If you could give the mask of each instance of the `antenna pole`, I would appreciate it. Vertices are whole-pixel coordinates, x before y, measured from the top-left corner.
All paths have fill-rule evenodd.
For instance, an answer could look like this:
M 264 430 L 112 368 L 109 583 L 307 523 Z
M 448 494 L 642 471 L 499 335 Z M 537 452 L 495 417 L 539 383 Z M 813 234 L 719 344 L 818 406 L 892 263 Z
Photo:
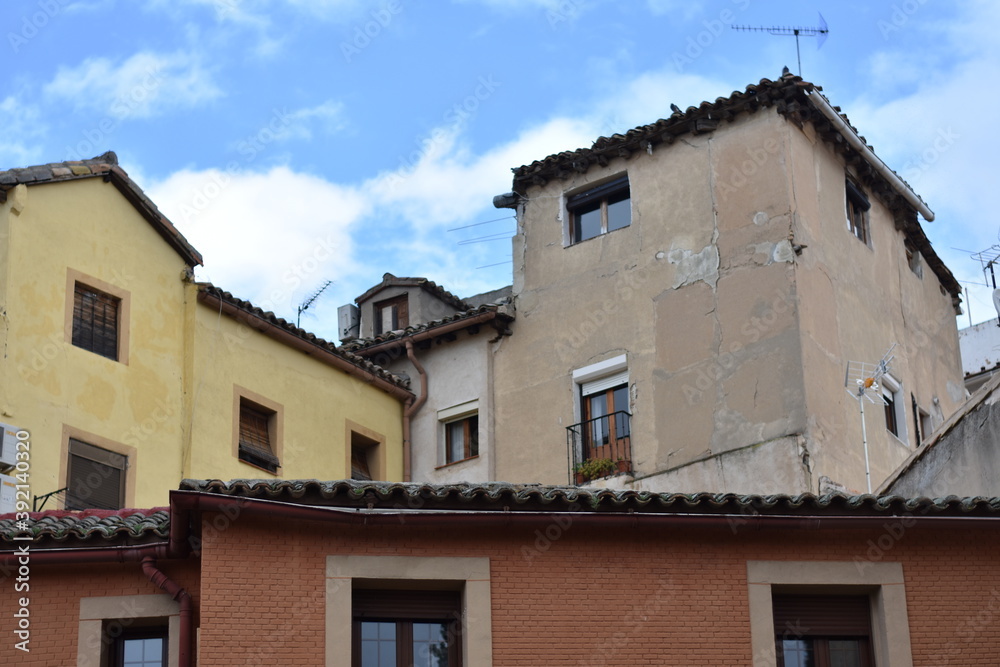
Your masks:
M 795 29 L 794 33 L 795 37 L 797 54 L 798 70 L 800 77 L 802 72 L 801 58 L 799 40 L 799 29 Z
M 869 450 L 868 446 L 864 410 L 864 400 L 859 400 L 861 419 L 864 452 L 865 458 L 865 469 L 868 495 L 872 493 L 870 478 Z

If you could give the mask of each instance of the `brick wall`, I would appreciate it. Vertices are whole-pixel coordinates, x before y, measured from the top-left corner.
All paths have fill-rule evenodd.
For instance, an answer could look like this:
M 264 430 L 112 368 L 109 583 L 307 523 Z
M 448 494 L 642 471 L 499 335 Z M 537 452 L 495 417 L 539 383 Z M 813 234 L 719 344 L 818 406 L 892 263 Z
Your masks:
M 914 666 L 972 667 L 995 664 L 1000 651 L 1000 537 L 997 529 L 873 528 L 854 530 L 756 530 L 748 526 L 688 529 L 674 527 L 603 529 L 580 525 L 476 528 L 346 527 L 316 522 L 242 517 L 204 535 L 200 585 L 193 564 L 163 564 L 163 569 L 193 593 L 200 616 L 201 666 L 297 664 L 322 665 L 324 660 L 325 560 L 327 555 L 363 555 L 483 557 L 490 558 L 494 665 L 751 666 L 751 654 L 746 571 L 747 560 L 845 560 L 862 569 L 870 562 L 903 562 Z M 0 599 L 0 662 L 30 665 L 73 664 L 76 653 L 76 624 L 80 597 L 158 593 L 135 565 L 32 568 L 32 653 L 13 652 L 12 615 L 16 598 L 10 578 Z

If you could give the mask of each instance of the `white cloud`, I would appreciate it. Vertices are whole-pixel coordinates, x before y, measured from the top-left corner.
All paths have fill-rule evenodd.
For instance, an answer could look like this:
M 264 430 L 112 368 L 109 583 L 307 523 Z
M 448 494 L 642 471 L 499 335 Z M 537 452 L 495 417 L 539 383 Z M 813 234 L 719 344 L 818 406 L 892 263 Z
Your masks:
M 294 304 L 326 278 L 341 282 L 358 270 L 352 256 L 351 227 L 367 213 L 369 204 L 356 189 L 331 183 L 318 177 L 293 171 L 286 167 L 275 167 L 266 172 L 227 173 L 219 170 L 181 171 L 147 189 L 150 196 L 205 258 L 205 266 L 198 270 L 199 277 L 287 317 L 295 314 Z
M 173 109 L 196 107 L 222 95 L 210 73 L 199 64 L 196 58 L 186 53 L 166 54 L 139 52 L 119 64 L 107 58 L 89 58 L 76 67 L 60 67 L 54 79 L 43 88 L 47 96 L 71 100 L 77 108 L 95 110 L 118 119 L 151 117 Z
M 0 100 L 0 116 L 5 120 L 0 126 L 0 169 L 23 166 L 36 163 L 40 159 L 40 146 L 47 130 L 46 126 L 42 121 L 42 111 L 36 106 L 24 103 L 12 94 Z
M 317 106 L 295 110 L 285 115 L 287 122 L 285 127 L 279 135 L 280 138 L 289 138 L 310 139 L 313 135 L 312 126 L 319 126 L 324 134 L 331 135 L 343 130 L 347 125 L 344 115 L 344 103 L 328 100 Z

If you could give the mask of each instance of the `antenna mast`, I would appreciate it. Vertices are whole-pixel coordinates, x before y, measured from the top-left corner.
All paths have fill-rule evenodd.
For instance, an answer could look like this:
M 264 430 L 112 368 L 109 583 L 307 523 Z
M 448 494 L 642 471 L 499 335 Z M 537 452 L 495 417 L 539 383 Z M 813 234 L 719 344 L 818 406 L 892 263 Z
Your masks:
M 740 31 L 749 31 L 766 32 L 771 35 L 788 36 L 795 36 L 798 65 L 798 75 L 802 76 L 802 71 L 799 38 L 801 36 L 810 36 L 818 38 L 817 45 L 817 49 L 821 48 L 827 37 L 829 30 L 825 19 L 819 13 L 819 27 L 795 27 L 773 26 L 743 26 L 733 25 L 732 29 Z
M 1000 327 L 1000 289 L 997 288 L 995 273 L 995 268 L 1000 262 L 1000 245 L 994 244 L 988 249 L 973 254 L 972 257 L 976 259 L 980 262 L 985 279 L 992 285 L 993 291 L 992 297 L 998 316 L 998 327 Z
M 296 327 L 300 327 L 301 314 L 311 306 L 328 287 L 332 284 L 333 280 L 327 280 L 316 290 L 301 304 L 298 307 Z
M 865 459 L 865 469 L 868 493 L 871 494 L 869 454 L 865 421 L 864 416 L 864 400 L 866 399 L 874 404 L 875 400 L 870 394 L 875 394 L 883 405 L 888 405 L 880 390 L 879 382 L 883 376 L 889 373 L 891 363 L 894 357 L 892 352 L 897 343 L 893 343 L 882 358 L 877 364 L 849 361 L 845 378 L 845 386 L 849 395 L 853 396 L 858 400 L 861 418 L 862 435 Z

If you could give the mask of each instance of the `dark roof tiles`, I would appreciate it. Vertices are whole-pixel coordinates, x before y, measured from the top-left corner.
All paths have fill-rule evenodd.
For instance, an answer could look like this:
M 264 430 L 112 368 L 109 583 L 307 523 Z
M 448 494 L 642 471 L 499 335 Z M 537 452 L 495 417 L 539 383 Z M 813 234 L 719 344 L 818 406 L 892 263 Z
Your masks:
M 102 540 L 128 538 L 135 540 L 154 538 L 167 538 L 169 531 L 169 511 L 163 507 L 145 510 L 136 509 L 120 510 L 87 510 L 78 512 L 59 510 L 31 513 L 26 521 L 17 521 L 9 515 L 0 518 L 0 542 L 16 543 L 15 538 L 30 535 L 34 540 L 45 538 L 57 541 L 80 540 Z
M 373 337 L 356 339 L 344 344 L 341 349 L 348 351 L 356 351 L 362 355 L 365 349 L 395 340 L 402 340 L 410 336 L 466 319 L 470 319 L 484 313 L 495 313 L 497 318 L 506 321 L 514 320 L 512 309 L 506 302 L 500 303 L 485 304 L 448 316 L 402 329 L 388 332 Z

